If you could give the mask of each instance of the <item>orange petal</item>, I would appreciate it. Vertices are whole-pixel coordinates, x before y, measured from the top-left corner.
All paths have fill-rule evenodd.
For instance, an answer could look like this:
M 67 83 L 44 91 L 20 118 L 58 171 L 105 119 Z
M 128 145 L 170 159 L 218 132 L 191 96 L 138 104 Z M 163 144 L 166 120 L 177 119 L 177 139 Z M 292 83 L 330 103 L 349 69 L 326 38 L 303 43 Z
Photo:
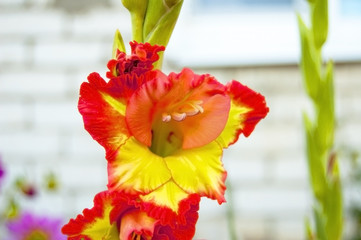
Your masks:
M 181 122 L 177 123 L 177 126 L 183 134 L 183 149 L 197 148 L 209 143 L 219 136 L 223 129 L 228 118 L 228 114 L 230 107 L 230 100 L 228 96 L 218 94 L 209 98 L 203 103 L 204 112 L 192 117 L 188 117 Z
M 132 134 L 137 140 L 146 145 L 149 146 L 151 145 L 152 137 L 152 123 L 155 113 L 155 105 L 157 100 L 161 98 L 163 94 L 169 91 L 170 87 L 165 75 L 158 75 L 156 78 L 142 85 L 132 96 L 129 100 L 127 107 L 126 114 L 126 120 L 130 130 Z
M 135 237 L 138 237 L 143 240 L 148 240 L 152 239 L 153 234 L 155 226 L 157 222 L 158 221 L 150 217 L 144 212 L 142 212 L 137 209 L 136 210 L 130 211 L 125 213 L 122 217 L 120 221 L 119 240 L 137 239 L 139 239 Z
M 166 78 L 157 78 L 142 85 L 130 98 L 126 113 L 126 120 L 130 131 L 139 141 L 148 146 L 152 146 L 152 141 L 158 133 L 154 130 L 159 128 L 159 124 L 173 124 L 175 127 L 172 132 L 181 132 L 182 146 L 184 149 L 190 148 L 199 147 L 209 143 L 217 138 L 222 131 L 227 121 L 230 104 L 230 99 L 226 93 L 226 88 L 212 77 L 208 75 L 196 75 L 189 69 L 185 69 L 179 74 L 172 73 Z

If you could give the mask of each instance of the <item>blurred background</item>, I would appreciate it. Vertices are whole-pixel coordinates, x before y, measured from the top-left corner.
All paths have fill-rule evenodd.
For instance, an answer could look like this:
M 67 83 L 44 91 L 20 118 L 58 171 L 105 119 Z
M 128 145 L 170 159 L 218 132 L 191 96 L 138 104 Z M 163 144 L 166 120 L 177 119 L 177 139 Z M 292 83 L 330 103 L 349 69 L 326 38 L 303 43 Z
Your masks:
M 173 71 L 178 72 L 184 67 L 191 67 L 197 74 L 210 73 L 223 83 L 236 79 L 264 95 L 270 109 L 269 115 L 261 121 L 249 138 L 241 137 L 237 143 L 225 151 L 223 160 L 228 173 L 228 204 L 219 205 L 214 201 L 203 199 L 195 239 L 229 239 L 228 227 L 234 223 L 237 233 L 237 239 L 292 240 L 304 239 L 304 219 L 311 215 L 312 203 L 306 161 L 302 112 L 312 110 L 304 91 L 298 63 L 300 52 L 296 12 L 307 15 L 307 4 L 302 0 L 186 0 L 181 14 L 165 55 L 164 69 L 166 73 Z M 85 207 L 91 207 L 94 195 L 106 188 L 107 174 L 103 148 L 93 140 L 83 127 L 82 119 L 77 110 L 78 93 L 80 85 L 90 72 L 96 71 L 105 76 L 107 61 L 111 58 L 112 44 L 114 32 L 118 27 L 126 43 L 131 40 L 131 28 L 129 15 L 119 0 L 0 0 L 0 154 L 7 175 L 0 188 L 0 210 L 5 208 L 6 189 L 10 187 L 14 178 L 22 175 L 30 182 L 39 182 L 51 171 L 58 177 L 59 188 L 57 192 L 49 194 L 40 194 L 33 200 L 20 199 L 24 206 L 36 212 L 50 214 L 63 218 L 64 222 L 80 213 Z M 356 239 L 358 229 L 356 217 L 361 211 L 361 177 L 359 153 L 361 146 L 361 0 L 329 0 L 330 23 L 329 38 L 325 48 L 324 56 L 335 60 L 335 80 L 337 129 L 335 149 L 339 151 L 343 179 L 345 210 L 345 239 Z

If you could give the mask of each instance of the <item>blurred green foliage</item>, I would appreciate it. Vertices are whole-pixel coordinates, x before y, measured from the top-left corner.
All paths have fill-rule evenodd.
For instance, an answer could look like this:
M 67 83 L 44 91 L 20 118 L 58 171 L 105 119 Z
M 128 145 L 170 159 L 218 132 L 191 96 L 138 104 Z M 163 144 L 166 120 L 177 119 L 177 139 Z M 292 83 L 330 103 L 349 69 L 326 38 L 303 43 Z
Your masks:
M 1 199 L 4 199 L 0 203 L 0 227 L 2 222 L 18 217 L 20 213 L 24 210 L 22 204 L 25 201 L 36 201 L 37 198 L 40 192 L 49 193 L 58 191 L 59 186 L 59 182 L 57 176 L 52 172 L 47 172 L 43 177 L 41 183 L 36 183 L 29 178 L 29 177 L 24 175 L 18 176 L 14 179 L 7 179 L 11 184 L 0 192 Z
M 361 195 L 361 158 L 358 148 L 357 150 L 347 147 L 343 149 L 346 156 L 345 158 L 349 159 L 351 164 L 351 170 L 349 176 L 349 184 L 348 184 L 351 189 L 353 193 L 350 200 L 351 204 L 351 208 L 350 209 L 352 225 L 353 229 L 352 234 L 350 240 L 361 240 L 361 201 L 360 203 Z
M 315 225 L 313 229 L 308 219 L 306 222 L 306 233 L 307 239 L 332 240 L 338 240 L 342 238 L 343 218 L 342 190 L 337 157 L 337 153 L 333 150 L 335 122 L 334 101 L 333 62 L 329 61 L 325 64 L 322 58 L 322 48 L 327 39 L 328 31 L 328 0 L 314 0 L 309 2 L 311 23 L 308 28 L 302 18 L 298 16 L 299 27 L 301 42 L 301 57 L 300 66 L 303 76 L 305 88 L 308 95 L 313 103 L 314 111 L 311 116 L 305 112 L 304 117 L 304 123 L 306 135 L 306 146 L 310 179 L 314 198 L 314 207 L 313 212 Z

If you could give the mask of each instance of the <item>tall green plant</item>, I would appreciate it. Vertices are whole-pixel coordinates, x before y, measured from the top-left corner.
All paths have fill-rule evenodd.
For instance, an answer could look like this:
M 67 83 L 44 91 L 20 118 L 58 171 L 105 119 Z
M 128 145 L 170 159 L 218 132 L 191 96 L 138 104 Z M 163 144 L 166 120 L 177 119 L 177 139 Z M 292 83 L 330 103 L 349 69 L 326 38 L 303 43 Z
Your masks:
M 334 107 L 333 61 L 329 61 L 325 64 L 322 55 L 322 48 L 327 39 L 328 31 L 328 0 L 308 0 L 310 8 L 310 25 L 308 28 L 300 16 L 298 18 L 302 52 L 300 66 L 303 76 L 306 91 L 312 102 L 314 107 L 314 111 L 312 117 L 308 114 L 304 113 L 304 122 L 306 137 L 306 145 L 310 180 L 313 192 L 314 200 L 314 205 L 313 209 L 315 226 L 312 227 L 309 220 L 306 221 L 307 235 L 307 239 L 332 240 L 341 240 L 343 224 L 342 197 L 342 192 L 337 155 L 333 149 L 334 141 L 335 118 Z

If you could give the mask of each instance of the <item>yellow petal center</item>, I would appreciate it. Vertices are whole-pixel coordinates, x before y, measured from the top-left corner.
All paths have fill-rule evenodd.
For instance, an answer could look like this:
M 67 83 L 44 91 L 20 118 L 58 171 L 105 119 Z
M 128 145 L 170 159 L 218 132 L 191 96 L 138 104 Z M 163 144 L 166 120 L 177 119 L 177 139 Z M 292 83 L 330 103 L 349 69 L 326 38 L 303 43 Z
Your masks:
M 25 237 L 25 240 L 46 240 L 48 239 L 48 235 L 42 231 L 40 230 L 35 230 L 30 233 L 30 234 Z
M 181 148 L 183 140 L 181 132 L 178 130 L 174 123 L 175 122 L 165 122 L 161 120 L 160 121 L 160 117 L 159 120 L 154 122 L 152 130 L 152 145 L 150 146 L 150 150 L 155 154 L 162 157 L 165 157 L 170 155 L 180 148 Z

